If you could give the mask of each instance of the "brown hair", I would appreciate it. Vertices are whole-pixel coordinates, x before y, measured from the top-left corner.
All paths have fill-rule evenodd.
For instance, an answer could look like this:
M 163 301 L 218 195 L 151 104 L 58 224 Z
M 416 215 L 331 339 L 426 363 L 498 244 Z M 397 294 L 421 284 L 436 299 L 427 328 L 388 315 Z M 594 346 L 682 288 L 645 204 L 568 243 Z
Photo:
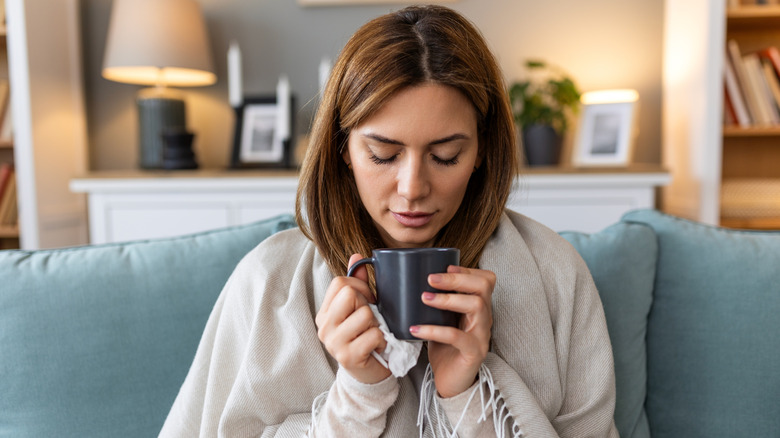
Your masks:
M 479 31 L 459 13 L 442 6 L 412 6 L 378 17 L 362 26 L 349 40 L 336 61 L 315 117 L 307 153 L 301 172 L 296 202 L 296 219 L 303 233 L 315 243 L 332 271 L 337 275 L 346 271 L 349 256 L 355 252 L 369 257 L 372 250 L 385 245 L 361 201 L 353 178 L 340 153 L 346 145 L 350 131 L 377 111 L 386 101 L 403 88 L 424 83 L 434 83 L 455 87 L 472 103 L 476 111 L 480 153 L 483 163 L 471 176 L 463 201 L 454 217 L 439 233 L 434 242 L 435 246 L 458 247 L 461 251 L 461 265 L 475 268 L 487 241 L 498 225 L 517 171 L 517 150 L 514 126 L 506 89 L 500 69 Z

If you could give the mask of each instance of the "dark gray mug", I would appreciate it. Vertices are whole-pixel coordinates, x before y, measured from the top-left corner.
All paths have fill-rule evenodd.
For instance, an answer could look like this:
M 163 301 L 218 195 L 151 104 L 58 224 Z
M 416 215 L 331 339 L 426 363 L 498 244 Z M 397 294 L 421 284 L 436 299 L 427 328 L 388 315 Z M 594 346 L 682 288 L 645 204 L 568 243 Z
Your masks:
M 374 250 L 371 257 L 359 260 L 349 268 L 347 275 L 352 276 L 358 267 L 365 264 L 373 264 L 375 272 L 377 295 L 377 306 L 391 331 L 397 339 L 410 340 L 420 340 L 409 333 L 410 326 L 427 324 L 457 327 L 461 314 L 434 308 L 423 303 L 421 297 L 424 291 L 449 293 L 431 287 L 428 282 L 428 275 L 435 273 L 446 273 L 448 265 L 458 265 L 460 252 L 458 248 L 392 248 Z

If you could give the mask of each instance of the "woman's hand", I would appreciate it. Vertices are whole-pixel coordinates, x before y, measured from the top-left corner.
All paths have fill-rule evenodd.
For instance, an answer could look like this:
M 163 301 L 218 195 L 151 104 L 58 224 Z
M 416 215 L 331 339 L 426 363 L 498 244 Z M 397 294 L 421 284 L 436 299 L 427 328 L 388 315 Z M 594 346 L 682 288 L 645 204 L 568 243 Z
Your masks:
M 390 371 L 378 362 L 371 354 L 374 350 L 381 352 L 387 346 L 377 320 L 368 305 L 376 301 L 367 284 L 367 272 L 365 267 L 359 267 L 354 277 L 343 276 L 334 278 L 328 288 L 322 305 L 315 319 L 318 329 L 318 336 L 328 351 L 347 372 L 358 381 L 368 384 L 380 382 L 390 375 Z M 348 262 L 350 266 L 362 258 L 359 254 L 353 254 Z
M 428 350 L 429 361 L 432 367 L 435 385 L 440 396 L 446 399 L 459 394 L 474 384 L 480 367 L 488 353 L 492 324 L 492 310 L 491 299 L 496 280 L 495 274 L 489 271 L 449 265 L 447 273 L 430 275 L 428 281 L 431 286 L 441 290 L 456 291 L 460 293 L 423 293 L 422 300 L 425 304 L 437 308 L 462 313 L 459 328 L 430 325 L 413 326 L 409 329 L 414 336 L 429 341 Z

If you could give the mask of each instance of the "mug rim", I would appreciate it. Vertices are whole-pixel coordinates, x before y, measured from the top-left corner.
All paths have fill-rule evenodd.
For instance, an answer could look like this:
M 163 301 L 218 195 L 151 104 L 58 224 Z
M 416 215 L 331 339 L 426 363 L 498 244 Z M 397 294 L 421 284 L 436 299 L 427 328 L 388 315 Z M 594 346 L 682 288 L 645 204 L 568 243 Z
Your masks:
M 423 248 L 378 248 L 373 250 L 373 252 L 386 253 L 394 252 L 397 253 L 411 253 L 434 252 L 442 252 L 459 251 L 459 248 L 449 247 L 425 247 Z

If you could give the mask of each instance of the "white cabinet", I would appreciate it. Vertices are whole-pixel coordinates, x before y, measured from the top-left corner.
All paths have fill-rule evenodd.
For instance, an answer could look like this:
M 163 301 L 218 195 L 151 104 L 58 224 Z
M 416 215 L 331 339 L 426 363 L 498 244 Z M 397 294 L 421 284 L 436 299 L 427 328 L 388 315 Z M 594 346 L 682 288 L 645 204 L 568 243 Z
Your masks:
M 295 172 L 191 171 L 161 172 L 95 172 L 85 177 L 72 180 L 70 186 L 72 191 L 88 193 L 90 243 L 100 243 L 172 236 L 251 222 L 284 213 L 293 213 L 297 181 Z
M 645 171 L 624 172 L 614 171 L 530 173 L 522 176 L 516 181 L 508 204 L 508 208 L 518 211 L 543 223 L 556 231 L 573 231 L 596 232 L 618 221 L 623 214 L 630 210 L 644 208 L 654 208 L 656 187 L 665 186 L 669 181 L 669 175 L 657 169 L 645 169 Z
M 179 171 L 175 172 L 96 172 L 70 182 L 71 191 L 88 193 L 91 244 L 172 236 L 255 221 L 284 213 L 293 213 L 297 182 L 297 175 L 292 172 Z M 532 170 L 517 179 L 508 206 L 532 217 L 558 231 L 571 230 L 594 232 L 614 223 L 629 209 L 654 207 L 656 187 L 668 184 L 669 176 L 658 168 L 636 171 L 617 170 L 581 172 Z

